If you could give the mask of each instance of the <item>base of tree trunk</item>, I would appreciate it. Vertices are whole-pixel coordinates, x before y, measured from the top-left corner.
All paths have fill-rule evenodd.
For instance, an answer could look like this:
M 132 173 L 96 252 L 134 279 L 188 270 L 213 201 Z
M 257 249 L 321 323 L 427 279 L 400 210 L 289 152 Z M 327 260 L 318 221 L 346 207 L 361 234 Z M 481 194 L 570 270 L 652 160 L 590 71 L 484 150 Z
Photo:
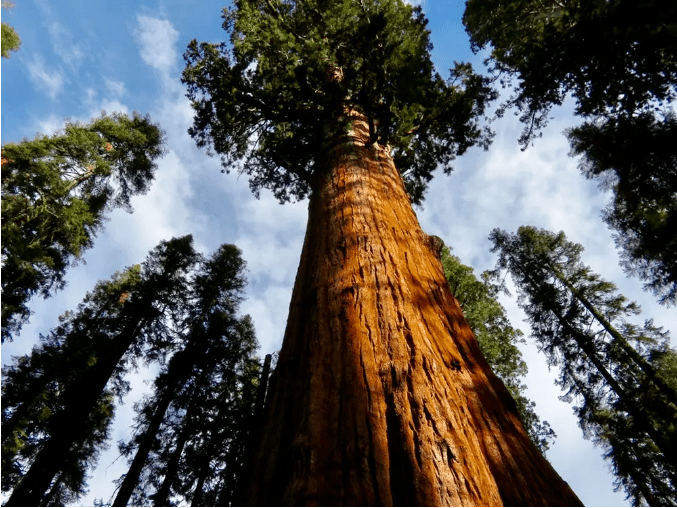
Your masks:
M 422 231 L 387 147 L 366 145 L 368 130 L 365 120 L 356 114 L 352 133 L 335 149 L 325 176 L 315 183 L 309 206 L 309 220 L 283 344 L 248 467 L 241 502 L 252 505 L 581 505 L 578 498 L 531 442 L 517 416 L 514 401 L 501 381 L 491 372 L 455 298 L 451 295 L 439 260 L 428 236 Z

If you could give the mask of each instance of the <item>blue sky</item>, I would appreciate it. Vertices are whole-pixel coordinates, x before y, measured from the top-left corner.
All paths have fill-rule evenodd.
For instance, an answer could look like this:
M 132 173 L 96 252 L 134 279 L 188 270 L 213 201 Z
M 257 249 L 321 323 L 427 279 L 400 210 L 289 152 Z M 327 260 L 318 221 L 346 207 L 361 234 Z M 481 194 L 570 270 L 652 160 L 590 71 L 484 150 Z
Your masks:
M 17 0 L 15 9 L 2 12 L 2 19 L 15 27 L 22 39 L 22 48 L 8 60 L 2 59 L 2 143 L 59 131 L 65 118 L 87 122 L 102 110 L 146 113 L 166 131 L 169 151 L 159 164 L 156 181 L 148 194 L 133 198 L 134 214 L 116 210 L 82 263 L 68 272 L 69 287 L 49 300 L 34 300 L 32 321 L 15 341 L 2 346 L 2 364 L 29 351 L 40 333 L 46 334 L 65 310 L 74 309 L 94 283 L 125 267 L 139 262 L 162 240 L 192 232 L 197 249 L 210 254 L 222 243 L 233 243 L 242 249 L 249 268 L 247 298 L 241 309 L 253 318 L 263 355 L 280 347 L 306 225 L 306 202 L 281 206 L 265 191 L 259 201 L 251 196 L 246 179 L 220 173 L 219 162 L 197 149 L 186 132 L 193 115 L 179 79 L 183 64 L 182 53 L 191 39 L 214 42 L 224 40 L 220 17 L 221 1 L 168 1 Z M 416 210 L 424 231 L 440 236 L 466 264 L 472 265 L 478 273 L 495 265 L 487 236 L 494 226 L 511 231 L 528 224 L 560 232 L 585 246 L 584 261 L 607 279 L 616 282 L 624 294 L 642 305 L 645 318 L 653 317 L 657 324 L 674 329 L 674 314 L 657 305 L 636 280 L 624 277 L 610 234 L 598 215 L 609 198 L 579 174 L 576 160 L 567 157 L 568 146 L 561 131 L 574 124 L 569 103 L 553 112 L 553 120 L 533 147 L 522 153 L 516 141 L 522 128 L 510 113 L 493 125 L 498 135 L 488 153 L 474 148 L 457 161 L 452 176 L 437 175 L 432 182 L 423 209 Z M 555 372 L 549 372 L 544 359 L 531 342 L 522 348 L 530 370 L 526 383 L 539 415 L 550 423 L 559 438 L 546 456 L 587 506 L 626 506 L 623 493 L 614 493 L 608 467 L 591 443 L 583 439 L 570 406 L 558 400 L 559 390 L 553 384 Z M 456 0 L 425 0 L 422 5 L 432 31 L 433 59 L 438 70 L 445 77 L 454 60 L 471 61 L 480 70 L 482 57 L 472 55 L 461 21 L 463 2 Z M 133 401 L 147 390 L 152 373 L 140 372 L 133 376 L 134 389 L 117 412 L 112 444 L 89 479 L 90 493 L 81 503 L 88 506 L 96 497 L 108 502 L 113 492 L 112 482 L 127 470 L 124 460 L 118 458 L 116 442 L 129 436 Z M 502 299 L 513 324 L 528 334 L 529 328 L 514 300 Z

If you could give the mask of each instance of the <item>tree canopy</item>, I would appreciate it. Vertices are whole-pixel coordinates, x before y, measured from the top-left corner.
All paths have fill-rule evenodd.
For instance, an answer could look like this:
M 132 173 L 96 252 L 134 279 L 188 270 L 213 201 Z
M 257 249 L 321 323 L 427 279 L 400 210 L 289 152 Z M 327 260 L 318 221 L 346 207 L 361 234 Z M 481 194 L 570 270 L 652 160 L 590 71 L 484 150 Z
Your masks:
M 646 281 L 645 289 L 652 291 L 663 305 L 677 304 L 677 271 L 675 266 L 677 235 L 677 153 L 674 142 L 676 123 L 672 102 L 677 96 L 677 46 L 674 41 L 677 28 L 677 5 L 653 0 L 556 0 L 548 2 L 537 0 L 468 0 L 463 19 L 475 51 L 491 45 L 492 73 L 504 86 L 517 80 L 514 93 L 503 107 L 514 106 L 522 113 L 521 120 L 526 124 L 519 141 L 525 147 L 546 123 L 552 106 L 561 104 L 570 93 L 576 100 L 575 113 L 585 118 L 585 123 L 566 132 L 572 148 L 571 154 L 581 156 L 581 170 L 586 177 L 596 179 L 603 190 L 613 190 L 612 202 L 602 216 L 612 230 L 621 254 L 625 272 Z
M 613 232 L 613 236 L 621 254 L 622 265 L 627 274 L 636 276 L 645 281 L 645 288 L 657 296 L 662 304 L 677 305 L 677 157 L 673 140 L 677 138 L 677 118 L 673 112 L 661 118 L 649 113 L 643 113 L 631 119 L 619 120 L 615 118 L 589 121 L 567 131 L 573 154 L 581 156 L 580 169 L 586 177 L 596 179 L 603 190 L 613 190 L 613 198 L 601 215 Z
M 293 1 L 267 0 L 237 0 L 234 7 L 223 9 L 223 26 L 230 37 L 230 44 L 199 43 L 193 39 L 184 56 L 187 65 L 182 75 L 196 116 L 189 132 L 199 145 L 219 154 L 225 171 L 232 169 L 236 161 L 243 161 L 239 171 L 248 174 L 251 188 L 256 196 L 265 187 L 281 202 L 306 197 L 312 188 L 313 178 L 322 172 L 327 146 L 339 142 L 340 134 L 348 128 L 346 112 L 354 109 L 367 116 L 371 143 L 388 144 L 414 202 L 420 202 L 433 171 L 440 165 L 446 173 L 451 171 L 451 161 L 475 143 L 487 147 L 492 135 L 477 123 L 488 101 L 496 97 L 484 78 L 474 73 L 470 65 L 456 63 L 447 82 L 436 72 L 430 58 L 431 45 L 423 11 L 399 0 L 368 2 L 313 0 Z
M 75 122 L 68 122 L 63 131 L 51 136 L 38 135 L 35 139 L 2 145 L 2 341 L 13 338 L 30 315 L 29 299 L 38 293 L 46 298 L 66 284 L 64 277 L 67 267 L 82 258 L 83 252 L 92 246 L 94 237 L 103 227 L 106 212 L 118 207 L 132 212 L 130 196 L 147 192 L 154 177 L 156 161 L 163 153 L 164 133 L 146 117 L 116 113 L 109 115 L 103 114 L 86 125 Z
M 677 26 L 677 5 L 653 0 L 556 0 L 545 2 L 538 0 L 468 0 L 463 20 L 475 51 L 492 45 L 490 61 L 495 75 L 505 82 L 513 77 L 518 78 L 517 91 L 509 101 L 523 112 L 522 118 L 527 124 L 520 140 L 525 145 L 534 133 L 545 124 L 550 106 L 561 104 L 570 92 L 577 101 L 576 113 L 583 116 L 611 116 L 629 118 L 644 112 L 652 112 L 662 104 L 668 104 L 674 99 L 677 80 L 677 47 L 674 43 L 674 33 Z

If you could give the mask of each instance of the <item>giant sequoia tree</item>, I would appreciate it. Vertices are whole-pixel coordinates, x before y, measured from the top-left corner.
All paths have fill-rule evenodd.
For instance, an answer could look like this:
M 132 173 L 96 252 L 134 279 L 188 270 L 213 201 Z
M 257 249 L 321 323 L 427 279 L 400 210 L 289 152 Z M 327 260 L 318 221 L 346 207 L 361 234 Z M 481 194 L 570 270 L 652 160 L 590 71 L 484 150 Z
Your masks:
M 554 440 L 555 434 L 547 421 L 541 422 L 534 409 L 535 403 L 527 398 L 524 393 L 526 387 L 521 381 L 528 371 L 527 367 L 517 346 L 517 342 L 525 342 L 521 331 L 512 327 L 506 315 L 505 310 L 498 300 L 501 287 L 490 280 L 488 272 L 483 273 L 481 281 L 473 274 L 473 268 L 462 264 L 459 258 L 451 254 L 450 249 L 444 246 L 441 253 L 441 259 L 445 275 L 452 293 L 456 297 L 485 357 L 491 368 L 504 383 L 515 400 L 519 414 L 527 432 L 534 443 L 544 452 L 549 448 L 549 441 Z
M 516 415 L 515 403 L 503 383 L 492 373 L 445 280 L 436 243 L 422 232 L 410 201 L 419 202 L 433 171 L 439 166 L 449 173 L 451 160 L 474 144 L 487 144 L 490 137 L 476 122 L 493 94 L 467 64 L 457 64 L 446 82 L 435 72 L 430 57 L 429 34 L 422 11 L 397 0 L 377 2 L 369 0 L 237 0 L 233 9 L 224 9 L 224 25 L 232 44 L 190 43 L 183 78 L 196 115 L 190 135 L 222 157 L 225 171 L 235 167 L 248 175 L 254 192 L 269 188 L 280 201 L 309 197 L 308 225 L 282 347 L 263 414 L 264 423 L 250 454 L 240 502 L 254 504 L 414 504 L 421 505 L 502 504 L 577 504 L 581 503 L 530 440 Z
M 515 235 L 496 229 L 490 237 L 499 253 L 498 270 L 508 270 L 518 288 L 520 304 L 527 315 L 540 350 L 546 354 L 549 364 L 560 367 L 558 383 L 566 392 L 565 399 L 581 403 L 575 409 L 585 435 L 602 445 L 616 475 L 616 489 L 623 488 L 636 504 L 648 503 L 653 506 L 674 505 L 677 501 L 677 432 L 674 424 L 677 414 L 677 384 L 672 376 L 676 355 L 669 345 L 667 334 L 648 320 L 641 327 L 625 321 L 627 316 L 640 313 L 639 306 L 616 293 L 615 285 L 603 279 L 582 263 L 580 256 L 583 246 L 568 241 L 563 233 L 556 234 L 531 227 L 521 227 Z

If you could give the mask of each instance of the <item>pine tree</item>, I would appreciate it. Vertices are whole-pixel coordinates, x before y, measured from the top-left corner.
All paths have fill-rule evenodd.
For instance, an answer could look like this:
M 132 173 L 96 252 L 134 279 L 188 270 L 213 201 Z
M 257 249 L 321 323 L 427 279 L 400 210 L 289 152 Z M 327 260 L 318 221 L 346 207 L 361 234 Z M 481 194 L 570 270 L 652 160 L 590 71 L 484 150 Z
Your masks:
M 527 398 L 524 393 L 526 386 L 520 381 L 529 371 L 516 344 L 525 342 L 521 331 L 512 327 L 502 306 L 497 299 L 500 292 L 499 287 L 490 281 L 489 272 L 483 272 L 481 281 L 473 273 L 473 268 L 462 264 L 459 258 L 451 254 L 451 249 L 445 245 L 440 253 L 445 275 L 452 293 L 457 298 L 470 327 L 478 341 L 479 346 L 491 368 L 504 383 L 514 399 L 522 422 L 532 441 L 544 452 L 549 448 L 549 444 L 556 436 L 547 421 L 541 422 L 534 409 L 535 403 Z
M 153 481 L 163 480 L 153 495 L 153 503 L 158 506 L 166 505 L 171 492 L 196 506 L 200 499 L 209 498 L 215 503 L 214 483 L 225 470 L 236 470 L 242 458 L 248 427 L 247 415 L 251 418 L 258 362 L 254 354 L 257 346 L 250 317 L 237 317 L 244 284 L 244 264 L 239 250 L 231 245 L 222 245 L 210 260 L 203 260 L 191 284 L 192 299 L 180 326 L 184 349 L 174 355 L 155 382 L 155 393 L 138 406 L 136 434 L 130 443 L 120 443 L 121 451 L 127 455 L 135 452 L 129 470 L 122 481 L 113 506 L 126 506 L 136 489 L 133 501 L 135 505 L 148 500 Z M 175 445 L 172 435 L 182 444 L 181 449 L 164 450 Z M 169 457 L 165 463 L 157 455 Z M 161 471 L 164 466 L 172 471 Z M 170 469 L 171 456 L 175 458 Z
M 83 480 L 87 466 L 93 462 L 107 438 L 107 427 L 112 417 L 112 397 L 121 398 L 129 388 L 123 376 L 141 360 L 150 361 L 161 359 L 173 344 L 168 328 L 168 318 L 183 307 L 181 303 L 187 293 L 186 274 L 196 260 L 191 237 L 187 236 L 158 244 L 142 265 L 128 269 L 108 282 L 100 283 L 74 314 L 66 314 L 62 322 L 30 356 L 19 360 L 3 381 L 3 463 L 16 464 L 17 454 L 20 460 L 13 476 L 14 484 L 3 484 L 3 489 L 13 489 L 6 506 L 36 506 L 47 503 L 51 492 L 68 490 L 75 499 L 82 494 L 83 481 L 63 486 L 64 472 L 76 471 Z M 28 377 L 29 383 L 21 382 Z
M 432 67 L 427 21 L 420 10 L 398 0 L 374 1 L 322 0 L 237 0 L 233 9 L 224 9 L 224 24 L 232 45 L 190 42 L 183 79 L 196 115 L 190 133 L 198 143 L 221 155 L 225 172 L 236 167 L 248 176 L 254 194 L 268 188 L 281 202 L 309 197 L 308 225 L 282 347 L 262 416 L 263 426 L 248 457 L 245 480 L 235 504 L 421 504 L 577 504 L 581 503 L 531 442 L 516 413 L 515 403 L 502 382 L 492 373 L 449 289 L 439 260 L 418 223 L 410 202 L 419 203 L 437 166 L 449 173 L 453 159 L 475 144 L 487 146 L 492 136 L 477 125 L 488 101 L 496 96 L 468 64 L 456 64 L 447 82 Z
M 65 285 L 64 274 L 69 265 L 82 258 L 82 253 L 93 245 L 93 238 L 103 227 L 106 212 L 119 207 L 131 212 L 130 197 L 147 191 L 154 177 L 155 161 L 163 152 L 164 134 L 146 115 L 104 114 L 89 124 L 67 123 L 63 132 L 50 136 L 38 136 L 33 140 L 4 144 L 2 150 L 2 341 L 13 338 L 30 315 L 28 300 L 38 293 L 46 298 Z
M 670 348 L 667 334 L 648 320 L 641 327 L 628 322 L 625 317 L 639 314 L 641 308 L 617 293 L 615 285 L 603 279 L 580 261 L 582 246 L 568 241 L 563 232 L 556 234 L 531 227 L 521 227 L 515 235 L 495 229 L 490 237 L 499 256 L 497 271 L 508 270 L 518 288 L 520 304 L 527 314 L 535 338 L 551 365 L 560 365 L 559 385 L 566 391 L 564 399 L 581 403 L 575 409 L 585 436 L 602 445 L 617 477 L 616 488 L 623 488 L 635 504 L 670 505 L 676 503 L 677 469 L 677 429 L 674 423 L 677 416 L 677 382 L 669 375 L 676 353 Z

